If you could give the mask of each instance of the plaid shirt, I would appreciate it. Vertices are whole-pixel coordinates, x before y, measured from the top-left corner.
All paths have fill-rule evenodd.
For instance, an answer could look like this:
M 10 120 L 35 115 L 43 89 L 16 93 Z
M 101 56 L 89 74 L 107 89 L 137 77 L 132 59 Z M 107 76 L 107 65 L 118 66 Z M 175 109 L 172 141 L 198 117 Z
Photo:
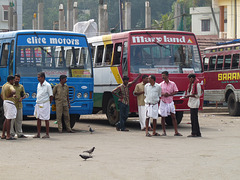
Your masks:
M 112 91 L 113 94 L 117 94 L 117 95 L 121 97 L 117 100 L 127 105 L 129 105 L 129 87 L 130 87 L 129 85 L 125 86 L 126 85 L 122 84 L 120 85 Z

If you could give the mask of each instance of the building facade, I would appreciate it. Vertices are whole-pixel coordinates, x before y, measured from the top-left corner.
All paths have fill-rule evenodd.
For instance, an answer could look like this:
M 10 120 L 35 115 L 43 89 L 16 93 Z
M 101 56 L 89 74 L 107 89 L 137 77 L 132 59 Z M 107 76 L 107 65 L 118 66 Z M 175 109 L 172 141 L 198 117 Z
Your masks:
M 17 19 L 17 30 L 21 30 L 22 28 L 22 0 L 0 0 L 0 32 L 3 31 L 7 31 L 9 30 L 8 23 L 8 11 L 9 3 L 13 3 L 11 4 L 13 7 L 13 13 L 16 15 Z
M 240 0 L 212 0 L 212 6 L 215 8 L 219 8 L 219 36 L 221 39 L 224 35 L 225 32 L 228 39 L 231 39 L 240 38 Z M 227 15 L 226 18 L 227 27 L 226 29 L 224 25 L 225 17 L 224 19 L 224 14 L 225 10 Z
M 218 37 L 219 19 L 219 8 L 215 8 L 211 9 L 211 7 L 192 7 L 194 8 L 190 8 L 190 13 L 192 18 L 191 22 L 191 26 L 192 32 L 196 34 L 197 35 L 201 35 L 214 37 Z M 227 29 L 227 23 L 225 23 L 224 26 L 225 29 Z M 225 16 L 226 18 L 226 14 L 225 12 Z M 225 35 L 226 37 L 226 34 Z

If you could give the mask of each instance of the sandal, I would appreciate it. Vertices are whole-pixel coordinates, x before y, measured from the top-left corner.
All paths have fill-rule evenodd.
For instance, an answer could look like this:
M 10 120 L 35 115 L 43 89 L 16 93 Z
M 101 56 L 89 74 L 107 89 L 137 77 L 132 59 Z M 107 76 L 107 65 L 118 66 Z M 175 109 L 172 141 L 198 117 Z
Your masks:
M 46 135 L 41 138 L 50 138 L 50 136 L 48 135 Z
M 10 137 L 11 138 L 6 138 L 6 140 L 16 140 L 16 138 Z
M 6 136 L 1 136 L 1 139 L 6 139 Z
M 167 136 L 167 134 L 166 133 L 162 133 L 161 137 L 162 136 Z
M 146 137 L 151 137 L 152 136 L 149 132 L 148 134 L 147 132 Z
M 179 133 L 175 133 L 177 134 L 174 134 L 174 136 L 183 136 L 183 135 Z
M 151 136 L 160 136 L 160 134 L 156 132 L 156 133 Z
M 40 135 L 34 135 L 33 138 L 40 138 Z

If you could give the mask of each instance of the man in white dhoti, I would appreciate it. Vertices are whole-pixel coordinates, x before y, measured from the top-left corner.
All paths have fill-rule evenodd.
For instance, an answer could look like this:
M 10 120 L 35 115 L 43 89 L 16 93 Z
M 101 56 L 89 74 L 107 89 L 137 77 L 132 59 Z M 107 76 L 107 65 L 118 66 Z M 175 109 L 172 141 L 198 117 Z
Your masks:
M 175 132 L 174 136 L 181 136 L 183 135 L 179 133 L 177 129 L 177 123 L 175 113 L 175 108 L 173 100 L 173 96 L 178 93 L 178 89 L 175 83 L 174 82 L 169 80 L 168 75 L 169 75 L 168 71 L 163 71 L 162 73 L 162 77 L 163 81 L 160 84 L 160 85 L 162 89 L 162 94 L 159 109 L 159 113 L 161 116 L 161 123 L 163 131 L 163 132 L 162 136 L 166 136 L 165 119 L 167 117 L 170 115 L 171 115 L 173 127 Z
M 144 131 L 147 129 L 145 128 L 149 128 L 149 130 L 153 130 L 151 128 L 150 122 L 149 120 L 149 124 L 147 127 L 145 123 L 146 119 L 145 103 L 144 100 L 145 99 L 144 92 L 144 88 L 145 86 L 148 82 L 148 75 L 143 75 L 142 78 L 142 82 L 139 83 L 135 86 L 134 95 L 137 96 L 138 110 L 139 119 L 141 130 Z
M 151 135 L 149 134 L 148 129 L 147 127 L 146 129 L 146 135 L 147 137 L 156 136 L 160 136 L 160 134 L 156 132 L 157 121 L 158 115 L 158 105 L 159 99 L 161 96 L 161 89 L 160 85 L 155 82 L 156 81 L 156 77 L 154 75 L 150 75 L 149 78 L 149 83 L 146 84 L 144 90 L 146 99 L 145 97 L 146 118 L 146 127 L 148 126 L 150 118 L 154 119 L 153 120 L 153 134 Z
M 1 139 L 11 140 L 15 140 L 15 138 L 11 137 L 10 133 L 11 121 L 12 119 L 16 118 L 17 110 L 15 105 L 15 101 L 16 97 L 15 98 L 16 91 L 13 86 L 14 80 L 14 76 L 10 75 L 7 78 L 7 83 L 4 84 L 2 88 L 1 97 L 4 101 L 3 103 L 4 115 L 6 119 L 5 120 L 3 126 L 2 134 Z M 5 136 L 5 129 L 7 132 L 7 136 Z
M 49 128 L 50 110 L 50 105 L 53 99 L 53 93 L 51 85 L 45 80 L 45 73 L 43 72 L 39 73 L 38 74 L 38 80 L 39 82 L 37 88 L 37 98 L 35 107 L 34 114 L 37 119 L 37 135 L 36 135 L 32 138 L 40 138 L 41 128 L 41 120 L 43 120 L 45 121 L 46 129 L 46 135 L 41 138 L 50 138 L 49 133 Z

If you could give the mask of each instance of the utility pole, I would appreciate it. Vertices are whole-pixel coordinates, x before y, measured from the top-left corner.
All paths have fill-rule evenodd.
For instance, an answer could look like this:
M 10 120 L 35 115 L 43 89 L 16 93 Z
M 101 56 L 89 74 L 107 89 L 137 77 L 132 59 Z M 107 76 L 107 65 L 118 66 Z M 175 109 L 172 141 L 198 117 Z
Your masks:
M 67 31 L 72 31 L 73 29 L 73 0 L 68 0 L 67 3 Z
M 76 2 L 74 2 L 73 9 L 73 27 L 78 21 L 78 3 Z
M 8 11 L 8 25 L 9 31 L 13 31 L 13 4 L 12 3 L 14 2 L 10 2 L 9 4 Z
M 60 4 L 59 7 L 59 30 L 63 31 L 64 29 L 65 31 L 64 20 L 65 22 L 64 17 L 64 11 L 63 4 Z
M 145 27 L 146 29 L 150 29 L 151 27 L 151 8 L 149 2 L 150 1 L 145 1 Z
M 32 27 L 33 25 L 32 29 L 35 30 L 37 29 L 37 20 L 36 15 L 37 17 L 36 13 L 33 14 Z
M 105 24 L 104 19 L 104 13 L 103 0 L 99 0 L 98 13 L 98 27 L 99 35 L 101 35 L 104 31 L 104 22 Z
M 38 29 L 43 30 L 44 29 L 43 24 L 44 19 L 43 18 L 43 13 L 44 5 L 43 0 L 38 0 Z
M 119 20 L 120 32 L 124 31 L 123 30 L 123 26 L 122 15 L 122 0 L 119 0 Z
M 125 30 L 131 30 L 131 2 L 125 2 Z

